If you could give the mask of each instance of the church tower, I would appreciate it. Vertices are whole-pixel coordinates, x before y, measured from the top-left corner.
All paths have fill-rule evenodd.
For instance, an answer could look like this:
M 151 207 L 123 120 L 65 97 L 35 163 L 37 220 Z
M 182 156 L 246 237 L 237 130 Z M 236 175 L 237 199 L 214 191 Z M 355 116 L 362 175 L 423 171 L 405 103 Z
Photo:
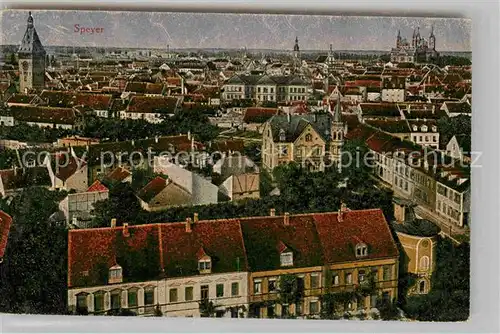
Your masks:
M 28 90 L 33 89 L 43 89 L 45 82 L 45 64 L 46 52 L 42 45 L 35 28 L 31 12 L 29 12 L 27 23 L 27 28 L 18 51 L 18 55 L 20 76 L 20 91 L 24 93 Z
M 300 50 L 298 42 L 298 37 L 296 37 L 293 51 L 294 58 L 297 60 L 300 60 Z
M 431 32 L 429 38 L 429 47 L 431 50 L 435 50 L 436 45 L 436 41 L 435 36 L 433 30 L 434 32 L 434 28 L 432 25 Z
M 337 165 L 340 172 L 341 169 L 341 163 L 342 148 L 346 131 L 346 127 L 342 121 L 341 116 L 341 112 L 340 95 L 338 95 L 336 104 L 331 125 L 331 132 L 330 153 L 333 163 Z

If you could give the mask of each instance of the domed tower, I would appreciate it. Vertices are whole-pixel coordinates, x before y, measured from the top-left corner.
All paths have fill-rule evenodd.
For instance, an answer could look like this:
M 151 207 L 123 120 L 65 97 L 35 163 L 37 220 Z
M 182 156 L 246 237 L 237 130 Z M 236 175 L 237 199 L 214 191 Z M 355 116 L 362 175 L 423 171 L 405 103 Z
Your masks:
M 34 21 L 30 11 L 27 21 L 27 28 L 18 51 L 18 56 L 20 76 L 20 89 L 23 93 L 31 89 L 43 89 L 45 82 L 45 66 L 46 52 L 41 42 L 34 26 Z
M 440 228 L 433 223 L 427 220 L 417 218 L 414 212 L 414 207 L 417 205 L 410 201 L 398 198 L 394 198 L 394 220 L 391 225 L 397 236 L 401 248 L 400 271 L 400 276 L 406 275 L 413 276 L 414 280 L 412 285 L 407 287 L 406 295 L 427 294 L 431 288 L 431 278 L 436 266 L 436 255 L 438 236 L 440 232 Z
M 333 114 L 331 128 L 330 154 L 333 164 L 338 166 L 340 172 L 341 166 L 340 161 L 341 163 L 342 148 L 346 131 L 346 127 L 341 118 L 341 112 L 340 95 L 337 95 L 337 101 Z

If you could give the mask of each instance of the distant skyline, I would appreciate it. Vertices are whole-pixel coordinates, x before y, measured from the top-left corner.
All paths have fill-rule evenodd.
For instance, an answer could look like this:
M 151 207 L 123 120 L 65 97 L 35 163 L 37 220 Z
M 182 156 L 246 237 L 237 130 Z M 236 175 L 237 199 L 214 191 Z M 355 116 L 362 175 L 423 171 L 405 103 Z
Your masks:
M 58 45 L 77 46 L 140 48 L 181 48 L 272 49 L 292 50 L 296 35 L 302 50 L 328 50 L 331 43 L 334 50 L 389 50 L 394 47 L 397 33 L 399 29 L 402 36 L 411 40 L 413 29 L 419 27 L 421 36 L 427 38 L 433 25 L 436 38 L 436 50 L 441 51 L 471 51 L 471 20 L 460 18 L 368 17 L 350 16 L 292 15 L 192 13 L 85 11 L 32 11 L 34 24 L 43 45 L 48 46 Z M 0 36 L 1 44 L 20 44 L 26 29 L 28 10 L 4 10 L 1 14 L 1 27 Z M 101 28 L 103 32 L 91 34 L 82 34 L 75 32 L 76 23 L 81 27 Z

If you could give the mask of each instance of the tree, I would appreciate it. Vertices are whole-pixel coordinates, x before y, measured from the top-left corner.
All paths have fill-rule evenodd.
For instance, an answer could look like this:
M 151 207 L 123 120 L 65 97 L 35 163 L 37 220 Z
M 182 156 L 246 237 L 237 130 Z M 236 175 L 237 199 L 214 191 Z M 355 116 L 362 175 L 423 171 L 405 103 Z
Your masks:
M 214 317 L 216 313 L 217 312 L 216 307 L 213 302 L 208 300 L 209 299 L 203 299 L 200 303 L 199 301 L 199 306 L 200 316 L 203 317 Z
M 101 227 L 108 226 L 113 218 L 116 218 L 118 222 L 134 223 L 137 216 L 141 210 L 140 205 L 134 191 L 128 183 L 118 183 L 109 185 L 109 198 L 95 203 L 92 212 L 94 216 L 93 221 L 95 227 Z
M 0 272 L 0 312 L 44 314 L 65 314 L 67 310 L 67 294 L 66 290 L 67 266 L 67 230 L 65 222 L 53 222 L 49 218 L 53 212 L 57 211 L 58 203 L 66 194 L 62 192 L 51 191 L 41 188 L 27 188 L 15 197 L 6 211 L 12 215 L 14 223 L 11 228 L 5 257 Z

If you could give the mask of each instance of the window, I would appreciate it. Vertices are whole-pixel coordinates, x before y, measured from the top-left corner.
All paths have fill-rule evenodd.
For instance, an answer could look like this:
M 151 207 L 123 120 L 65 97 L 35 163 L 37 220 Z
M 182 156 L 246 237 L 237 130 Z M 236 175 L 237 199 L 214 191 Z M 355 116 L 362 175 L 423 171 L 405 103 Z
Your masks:
M 429 257 L 427 256 L 423 256 L 422 258 L 421 256 L 419 267 L 420 265 L 420 270 L 428 270 L 429 268 Z
M 387 302 L 390 302 L 390 293 L 388 292 L 383 292 L 382 297 L 383 300 Z
M 99 312 L 104 310 L 104 294 L 103 292 L 99 292 L 95 294 L 94 295 L 94 310 L 95 312 Z
M 268 282 L 268 292 L 275 292 L 277 289 L 277 284 L 276 279 L 269 279 Z
M 239 283 L 237 282 L 233 282 L 231 285 L 231 292 L 232 296 L 238 296 L 239 294 Z
M 339 285 L 339 277 L 337 273 L 333 273 L 332 276 L 332 285 Z
M 198 262 L 199 270 L 201 272 L 206 272 L 211 270 L 211 260 L 202 260 Z
M 189 301 L 193 300 L 193 287 L 186 287 L 185 290 L 185 301 Z
M 361 283 L 365 281 L 365 271 L 363 270 L 359 270 L 358 273 L 358 282 Z
M 285 141 L 286 139 L 286 133 L 284 129 L 281 129 L 279 133 L 280 141 Z
M 122 281 L 122 267 L 118 266 L 120 265 L 115 265 L 109 269 L 109 282 L 110 284 L 115 283 L 121 283 Z
M 258 281 L 254 281 L 254 294 L 260 294 L 262 292 L 261 287 L 261 282 L 259 279 Z
M 288 146 L 284 145 L 280 147 L 280 156 L 286 156 L 287 154 L 287 147 Z
M 207 285 L 202 285 L 200 289 L 201 299 L 203 300 L 207 300 L 209 297 L 209 286 Z
M 116 291 L 111 293 L 111 309 L 120 309 L 121 307 L 121 291 Z
M 87 305 L 87 294 L 85 293 L 81 293 L 77 295 L 77 310 L 80 311 L 87 311 L 88 306 Z
M 275 305 L 271 305 L 267 307 L 267 317 L 270 318 L 274 317 L 275 315 Z
M 216 287 L 216 297 L 223 297 L 224 295 L 224 285 L 222 284 L 217 284 Z
M 319 274 L 315 273 L 314 273 L 312 274 L 311 275 L 311 284 L 310 284 L 312 289 L 318 288 L 319 286 Z
M 367 255 L 367 246 L 364 244 L 358 244 L 356 247 L 356 256 L 359 257 L 363 257 Z
M 426 286 L 425 281 L 421 281 L 419 284 L 419 293 L 426 293 Z
M 303 311 L 302 302 L 300 301 L 295 304 L 295 314 L 298 315 L 302 315 Z
M 345 283 L 348 284 L 352 284 L 352 273 L 346 273 L 345 279 Z
M 312 140 L 312 135 L 310 134 L 306 134 L 305 138 L 306 142 L 311 142 Z
M 153 289 L 149 289 L 144 291 L 144 305 L 153 305 L 154 303 L 154 291 Z
M 317 314 L 319 311 L 319 305 L 318 301 L 311 301 L 309 305 L 309 313 L 312 314 Z
M 383 280 L 388 281 L 386 280 L 391 280 L 392 273 L 391 272 L 391 267 L 387 266 L 383 267 Z
M 177 288 L 174 288 L 169 290 L 169 301 L 172 302 L 177 302 L 178 300 L 178 292 Z
M 280 256 L 281 266 L 292 266 L 293 264 L 293 254 L 290 252 L 285 252 L 287 253 L 282 253 Z
M 137 295 L 137 289 L 132 289 L 128 291 L 128 306 L 129 308 L 133 307 L 137 307 L 138 306 Z
M 281 313 L 282 317 L 287 317 L 289 314 L 289 305 L 282 305 L 282 311 Z

